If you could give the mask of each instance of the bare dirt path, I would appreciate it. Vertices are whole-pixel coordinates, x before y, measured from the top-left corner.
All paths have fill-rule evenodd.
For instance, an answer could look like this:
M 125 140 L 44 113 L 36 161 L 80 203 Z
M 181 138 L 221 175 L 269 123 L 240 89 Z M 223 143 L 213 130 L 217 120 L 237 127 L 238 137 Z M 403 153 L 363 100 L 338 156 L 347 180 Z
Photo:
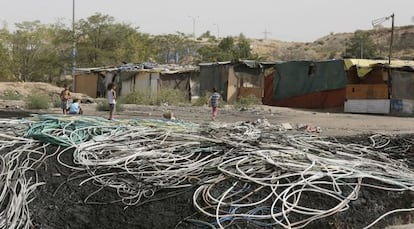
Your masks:
M 298 130 L 298 126 L 307 126 L 320 127 L 322 135 L 337 136 L 342 136 L 379 133 L 384 134 L 405 134 L 414 133 L 414 117 L 400 117 L 388 115 L 357 114 L 343 113 L 339 110 L 305 110 L 299 109 L 260 105 L 241 110 L 231 106 L 227 106 L 219 110 L 219 116 L 216 122 L 256 121 L 259 119 L 265 119 L 272 124 L 279 124 L 288 123 L 293 127 L 293 131 Z M 173 112 L 176 119 L 191 122 L 200 123 L 211 122 L 210 113 L 210 108 L 206 106 L 202 107 L 190 106 L 152 106 L 125 104 L 123 111 L 116 111 L 115 119 L 138 118 L 162 119 L 165 112 L 169 111 Z M 8 109 L 4 104 L 0 108 L 0 112 L 5 114 L 19 116 L 19 113 L 56 114 L 60 114 L 60 108 L 52 108 L 48 110 L 24 110 Z M 109 115 L 104 111 L 96 111 L 96 104 L 83 104 L 85 115 L 106 117 Z
M 219 114 L 218 122 L 255 121 L 259 119 L 265 119 L 272 124 L 276 124 L 289 123 L 295 130 L 297 126 L 309 125 L 321 128 L 321 134 L 325 135 L 336 136 L 353 135 L 377 133 L 388 134 L 399 134 L 414 133 L 414 117 L 398 117 L 386 115 L 352 114 L 335 111 L 320 111 L 306 110 L 260 105 L 241 111 L 229 106 L 220 109 Z M 116 118 L 162 118 L 162 114 L 167 111 L 172 111 L 177 119 L 198 123 L 210 122 L 210 107 L 180 106 L 154 106 L 124 105 L 125 110 L 116 114 Z M 107 116 L 106 112 L 97 112 L 94 104 L 84 105 L 87 115 Z M 51 112 L 57 112 L 52 109 Z
M 255 121 L 258 119 L 266 119 L 273 124 L 290 123 L 294 128 L 298 125 L 308 125 L 318 127 L 322 130 L 321 134 L 335 136 L 354 135 L 375 133 L 396 134 L 414 133 L 414 117 L 398 117 L 386 115 L 352 114 L 342 113 L 343 109 L 327 110 L 318 111 L 312 110 L 306 110 L 259 105 L 243 111 L 238 110 L 228 106 L 220 109 L 218 122 Z M 199 123 L 210 122 L 210 110 L 207 106 L 203 107 L 197 107 L 188 105 L 184 106 L 154 106 L 132 105 L 124 105 L 125 111 L 115 113 L 117 118 L 162 118 L 162 114 L 166 111 L 170 110 L 174 113 L 177 119 Z M 34 92 L 42 92 L 48 95 L 52 98 L 57 98 L 62 88 L 50 84 L 30 82 L 23 83 L 15 82 L 0 82 L 0 95 L 8 97 L 15 97 L 22 98 Z M 2 113 L 4 117 L 17 116 L 30 113 L 43 113 L 60 114 L 61 111 L 57 108 L 46 110 L 23 110 L 24 104 L 24 100 L 3 100 L 0 96 L 0 118 Z M 100 112 L 96 111 L 96 104 L 83 104 L 87 115 L 91 115 L 107 117 L 107 112 Z M 82 101 L 93 101 L 93 99 L 85 95 L 73 93 L 73 97 L 82 98 Z

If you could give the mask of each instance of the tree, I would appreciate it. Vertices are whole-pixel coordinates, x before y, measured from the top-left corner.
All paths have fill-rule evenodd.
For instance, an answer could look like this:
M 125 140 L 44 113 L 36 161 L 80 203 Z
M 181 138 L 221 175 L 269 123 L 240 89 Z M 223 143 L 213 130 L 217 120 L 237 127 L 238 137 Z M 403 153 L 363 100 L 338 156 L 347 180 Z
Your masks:
M 203 62 L 215 62 L 232 60 L 233 58 L 233 56 L 231 52 L 225 52 L 222 50 L 216 45 L 206 45 L 204 46 L 203 46 L 198 49 L 198 53 L 200 54 L 202 63 Z
M 368 32 L 367 32 L 359 30 L 355 32 L 353 37 L 352 37 L 347 45 L 345 56 L 350 56 L 356 58 L 363 58 L 370 59 L 375 58 L 377 54 L 377 50 L 376 46 L 372 40 L 369 36 Z
M 116 65 L 122 62 L 135 63 L 148 61 L 156 58 L 156 51 L 160 49 L 156 45 L 158 40 L 152 38 L 147 34 L 141 33 L 138 31 L 139 27 L 134 27 L 129 24 L 121 23 L 116 23 L 113 17 L 98 13 L 84 20 L 80 20 L 77 27 L 78 32 L 77 39 L 77 45 L 78 53 L 77 60 L 79 65 L 89 67 L 108 65 Z M 166 45 L 168 46 L 170 40 L 162 40 L 168 43 L 159 42 L 159 44 Z
M 234 50 L 234 59 L 248 59 L 252 58 L 250 43 L 248 39 L 242 34 L 240 34 L 238 38 L 237 44 L 235 45 Z
M 219 47 L 222 51 L 227 52 L 231 52 L 234 46 L 234 39 L 231 37 L 226 37 L 222 39 L 218 45 L 218 49 Z
M 201 36 L 197 39 L 202 40 L 204 38 L 211 42 L 212 42 L 216 41 L 216 37 L 213 35 L 211 33 L 208 29 L 207 31 L 200 35 Z
M 77 27 L 76 43 L 77 45 L 77 59 L 78 65 L 88 67 L 106 65 L 112 64 L 111 58 L 108 54 L 114 52 L 114 41 L 118 36 L 114 36 L 115 34 L 111 33 L 111 26 L 114 22 L 114 18 L 108 15 L 104 15 L 97 13 L 89 17 L 86 20 L 82 19 L 78 22 Z
M 0 80 L 8 80 L 12 79 L 12 75 L 10 66 L 11 62 L 11 58 L 8 51 L 8 46 L 10 37 L 10 33 L 5 26 L 0 31 Z
M 198 51 L 201 56 L 201 61 L 210 62 L 220 61 L 224 61 L 244 59 L 258 59 L 258 57 L 252 54 L 249 40 L 242 34 L 240 34 L 236 41 L 233 37 L 226 37 L 222 39 L 218 45 L 210 45 L 204 46 L 198 49 Z
M 11 71 L 15 79 L 22 81 L 26 81 L 41 80 L 43 76 L 41 70 L 42 69 L 38 64 L 40 59 L 43 58 L 43 54 L 47 52 L 46 43 L 43 39 L 45 31 L 45 28 L 39 21 L 16 23 L 16 31 L 10 39 L 9 44 L 11 52 L 11 57 L 12 61 L 10 65 Z
M 196 54 L 197 46 L 195 42 L 182 34 L 179 33 L 177 34 L 159 35 L 154 37 L 153 46 L 157 47 L 155 51 L 158 53 L 158 57 L 156 58 L 157 62 L 162 63 L 181 63 L 181 60 L 188 59 L 189 56 L 192 59 L 196 59 Z

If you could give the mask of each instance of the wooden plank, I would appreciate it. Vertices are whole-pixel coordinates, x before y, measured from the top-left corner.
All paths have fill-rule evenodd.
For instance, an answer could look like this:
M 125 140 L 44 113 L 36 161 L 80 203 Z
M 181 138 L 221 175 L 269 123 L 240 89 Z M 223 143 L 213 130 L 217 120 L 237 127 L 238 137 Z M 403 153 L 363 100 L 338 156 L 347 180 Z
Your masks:
M 389 98 L 388 87 L 386 84 L 348 84 L 346 88 L 346 99 L 387 99 Z

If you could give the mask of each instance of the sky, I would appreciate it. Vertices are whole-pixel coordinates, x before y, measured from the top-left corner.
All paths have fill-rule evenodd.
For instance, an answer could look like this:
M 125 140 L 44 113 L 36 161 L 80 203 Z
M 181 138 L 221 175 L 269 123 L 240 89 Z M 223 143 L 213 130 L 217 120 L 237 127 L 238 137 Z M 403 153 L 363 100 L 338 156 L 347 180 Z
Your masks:
M 113 16 L 116 22 L 128 23 L 135 27 L 139 27 L 139 31 L 152 34 L 167 34 L 176 33 L 177 31 L 198 36 L 208 30 L 215 36 L 236 36 L 242 33 L 249 38 L 264 38 L 300 42 L 311 42 L 331 33 L 353 32 L 359 29 L 363 30 L 372 29 L 372 20 L 389 16 L 395 13 L 395 26 L 414 25 L 414 0 L 299 0 L 207 0 L 203 1 L 197 0 L 92 0 L 0 0 L 0 22 L 7 22 L 8 28 L 12 30 L 16 22 L 40 20 L 44 24 L 56 23 L 60 19 L 69 26 L 72 22 L 72 11 L 73 1 L 75 2 L 75 20 L 84 19 L 96 13 Z M 381 23 L 385 27 L 391 27 L 391 19 Z

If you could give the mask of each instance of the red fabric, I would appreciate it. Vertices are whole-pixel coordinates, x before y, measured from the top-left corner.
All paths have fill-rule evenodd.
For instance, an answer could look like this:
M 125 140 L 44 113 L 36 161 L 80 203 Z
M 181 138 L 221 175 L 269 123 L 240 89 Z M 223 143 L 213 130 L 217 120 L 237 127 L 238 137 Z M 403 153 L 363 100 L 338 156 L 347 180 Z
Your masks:
M 217 117 L 218 111 L 218 107 L 212 107 L 212 116 L 213 118 Z

